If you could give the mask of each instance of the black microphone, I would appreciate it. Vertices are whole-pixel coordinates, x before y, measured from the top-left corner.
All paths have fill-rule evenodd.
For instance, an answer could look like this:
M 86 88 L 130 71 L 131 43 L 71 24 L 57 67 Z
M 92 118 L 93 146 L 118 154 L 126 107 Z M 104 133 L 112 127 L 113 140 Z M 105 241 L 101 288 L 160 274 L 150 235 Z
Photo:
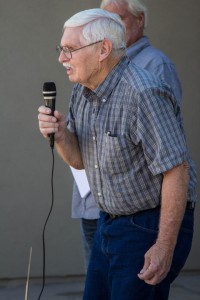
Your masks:
M 51 114 L 49 115 L 54 115 L 55 108 L 56 96 L 56 86 L 54 82 L 45 82 L 43 86 L 43 95 L 46 108 L 47 107 L 51 109 Z M 52 149 L 54 146 L 54 133 L 50 134 L 49 135 L 50 141 L 50 145 Z

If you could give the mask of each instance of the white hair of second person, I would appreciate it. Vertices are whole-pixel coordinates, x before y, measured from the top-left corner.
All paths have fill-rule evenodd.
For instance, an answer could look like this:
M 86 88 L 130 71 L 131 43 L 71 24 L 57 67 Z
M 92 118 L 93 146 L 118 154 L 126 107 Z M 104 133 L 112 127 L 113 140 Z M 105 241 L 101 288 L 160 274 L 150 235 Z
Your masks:
M 126 3 L 128 6 L 129 11 L 135 16 L 137 17 L 141 14 L 139 13 L 144 13 L 144 26 L 146 29 L 147 25 L 147 15 L 148 11 L 146 5 L 141 1 L 143 0 L 102 0 L 100 7 L 103 9 L 109 4 L 114 3 L 117 5 L 117 4 L 122 3 Z
M 95 9 L 91 9 L 82 11 L 74 15 L 64 23 L 64 31 L 68 27 L 79 27 L 83 26 L 82 35 L 83 39 L 84 39 L 83 43 L 92 43 L 106 38 L 111 41 L 114 49 L 118 49 L 126 46 L 125 37 L 125 28 L 123 23 L 118 15 L 99 8 Z

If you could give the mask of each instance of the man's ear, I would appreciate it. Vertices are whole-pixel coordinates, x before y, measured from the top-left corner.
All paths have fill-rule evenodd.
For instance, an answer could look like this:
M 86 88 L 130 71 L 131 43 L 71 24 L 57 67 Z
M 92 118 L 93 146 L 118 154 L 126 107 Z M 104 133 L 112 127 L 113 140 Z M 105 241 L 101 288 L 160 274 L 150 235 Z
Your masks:
M 100 50 L 100 54 L 99 59 L 100 62 L 107 58 L 111 52 L 113 48 L 112 43 L 110 40 L 106 39 L 105 38 L 102 42 Z
M 144 28 L 145 18 L 144 14 L 142 11 L 138 17 L 138 20 L 137 20 L 139 24 L 140 29 L 141 28 Z

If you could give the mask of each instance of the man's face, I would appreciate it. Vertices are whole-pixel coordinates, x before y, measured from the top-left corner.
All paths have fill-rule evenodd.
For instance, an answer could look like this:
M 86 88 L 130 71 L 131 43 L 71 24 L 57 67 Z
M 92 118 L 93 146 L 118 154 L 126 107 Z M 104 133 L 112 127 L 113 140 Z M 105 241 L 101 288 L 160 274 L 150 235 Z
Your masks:
M 104 9 L 110 12 L 118 14 L 121 18 L 126 28 L 126 43 L 127 47 L 128 47 L 138 40 L 143 34 L 143 29 L 144 15 L 142 14 L 138 17 L 132 15 L 128 10 L 128 5 L 124 3 L 111 3 L 104 7 Z
M 59 61 L 65 68 L 70 81 L 74 83 L 79 83 L 89 88 L 93 89 L 93 84 L 98 73 L 99 60 L 99 56 L 101 43 L 97 43 L 97 44 L 72 52 L 72 58 L 67 58 L 64 52 L 62 51 L 59 57 Z M 66 28 L 63 34 L 61 41 L 61 46 L 66 47 L 70 50 L 75 50 L 85 45 L 80 41 L 80 36 L 82 29 L 80 26 L 75 28 Z

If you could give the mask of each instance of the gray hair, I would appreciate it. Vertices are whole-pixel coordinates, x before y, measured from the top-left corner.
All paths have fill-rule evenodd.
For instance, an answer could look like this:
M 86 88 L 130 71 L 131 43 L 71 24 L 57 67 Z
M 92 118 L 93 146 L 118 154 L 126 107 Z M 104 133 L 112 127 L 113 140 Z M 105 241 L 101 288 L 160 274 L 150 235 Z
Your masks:
M 146 5 L 141 1 L 143 0 L 102 0 L 100 7 L 103 9 L 109 4 L 112 3 L 118 4 L 119 3 L 126 3 L 128 6 L 129 11 L 135 16 L 137 17 L 142 13 L 144 13 L 144 27 L 147 27 L 147 9 Z
M 82 35 L 84 42 L 91 43 L 107 38 L 111 41 L 114 49 L 125 48 L 126 43 L 125 38 L 125 28 L 123 23 L 118 15 L 99 8 L 95 9 L 91 9 L 82 11 L 74 15 L 64 23 L 64 31 L 68 27 L 78 27 L 83 26 Z

